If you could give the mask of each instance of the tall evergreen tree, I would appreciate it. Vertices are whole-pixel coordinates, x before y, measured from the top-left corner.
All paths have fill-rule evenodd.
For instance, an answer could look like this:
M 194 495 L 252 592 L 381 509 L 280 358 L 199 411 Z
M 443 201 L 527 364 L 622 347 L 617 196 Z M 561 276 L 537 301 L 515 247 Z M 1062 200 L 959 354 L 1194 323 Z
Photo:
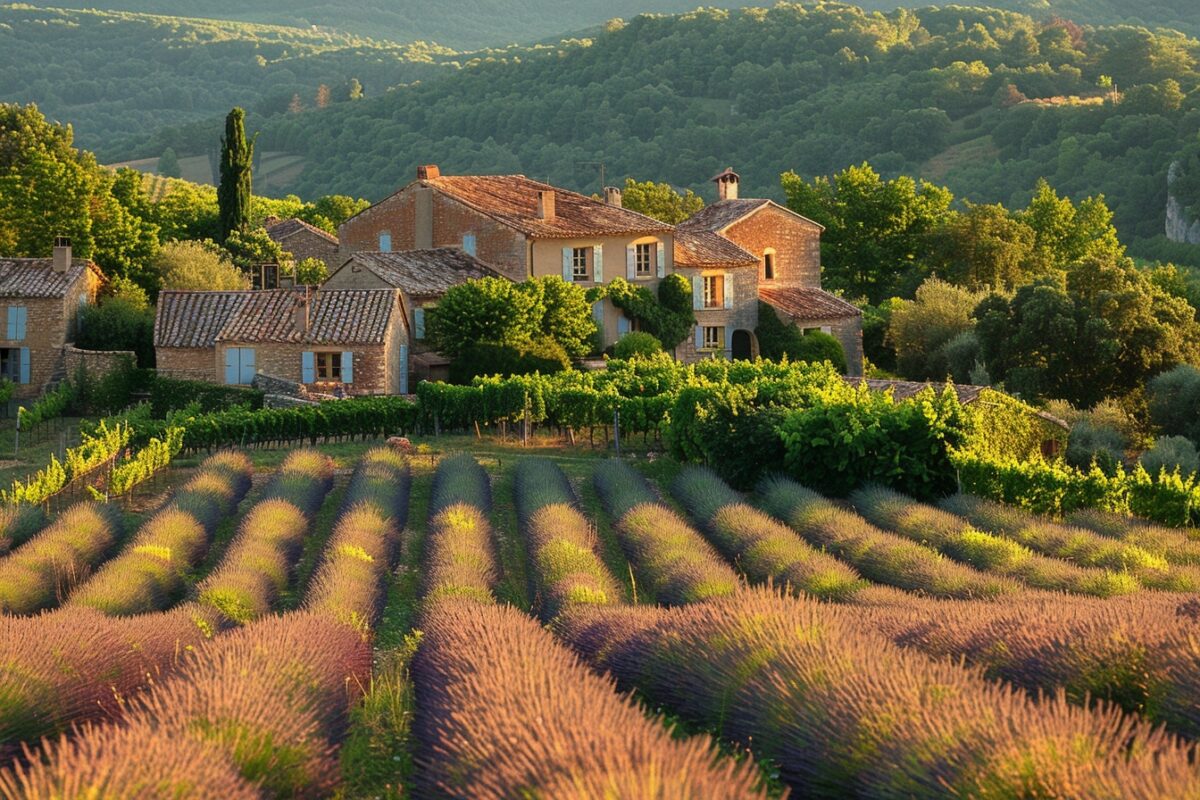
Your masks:
M 252 168 L 254 141 L 247 141 L 244 125 L 244 109 L 234 107 L 227 117 L 225 134 L 222 139 L 222 148 L 218 194 L 219 216 L 221 242 L 225 241 L 232 232 L 245 230 L 249 222 L 252 191 Z

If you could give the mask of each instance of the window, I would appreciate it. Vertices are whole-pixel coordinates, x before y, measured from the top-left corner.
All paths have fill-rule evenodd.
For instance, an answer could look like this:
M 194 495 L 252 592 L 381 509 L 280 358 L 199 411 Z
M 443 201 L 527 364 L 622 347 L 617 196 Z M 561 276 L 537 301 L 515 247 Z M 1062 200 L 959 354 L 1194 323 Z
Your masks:
M 383 232 L 379 234 L 378 240 L 379 250 L 381 252 L 392 252 L 392 242 L 390 233 Z
M 765 280 L 775 280 L 775 250 L 767 248 L 764 252 L 763 258 L 764 276 Z
M 9 306 L 6 310 L 6 331 L 5 338 L 12 341 L 19 341 L 24 340 L 26 336 L 27 316 L 27 309 L 23 306 Z
M 574 281 L 586 281 L 590 280 L 590 270 L 589 257 L 593 248 L 587 247 L 575 247 L 572 252 L 572 277 Z
M 262 268 L 263 272 L 262 277 L 262 284 L 264 289 L 275 289 L 279 288 L 279 269 L 278 265 L 272 264 L 264 264 Z
M 340 352 L 317 352 L 316 357 L 316 375 L 317 381 L 342 382 L 342 360 Z
M 724 307 L 724 276 L 720 275 L 709 275 L 703 277 L 703 298 L 704 308 L 708 309 Z
M 652 277 L 655 273 L 656 247 L 656 243 L 642 243 L 635 245 L 635 273 L 637 277 Z
M 0 350 L 0 377 L 8 380 L 13 383 L 20 383 L 21 371 L 21 348 L 4 348 Z
M 463 243 L 462 247 L 463 251 L 469 255 L 474 256 L 476 255 L 477 249 L 476 236 L 473 234 L 465 234 L 463 237 Z
M 225 350 L 225 383 L 231 385 L 248 385 L 253 382 L 256 372 L 256 352 L 254 348 L 242 348 L 230 347 Z
M 703 328 L 703 349 L 708 350 L 723 350 L 725 341 L 725 330 L 723 326 L 707 326 Z

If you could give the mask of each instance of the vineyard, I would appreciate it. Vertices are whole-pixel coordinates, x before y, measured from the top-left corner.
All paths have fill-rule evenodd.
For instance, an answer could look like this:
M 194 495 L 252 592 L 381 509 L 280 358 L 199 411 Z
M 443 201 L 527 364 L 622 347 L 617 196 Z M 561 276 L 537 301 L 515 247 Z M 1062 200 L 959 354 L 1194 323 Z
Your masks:
M 620 460 L 589 448 L 529 448 L 460 436 L 424 444 L 361 442 L 177 456 L 150 471 L 167 475 L 155 501 L 140 512 L 90 499 L 47 513 L 37 505 L 12 504 L 0 516 L 0 798 L 424 798 L 750 798 L 793 797 L 1178 798 L 1200 796 L 1200 571 L 1200 533 L 1094 509 L 1054 518 L 968 494 L 920 498 L 870 483 L 840 499 L 776 474 L 738 492 L 715 471 L 648 450 Z

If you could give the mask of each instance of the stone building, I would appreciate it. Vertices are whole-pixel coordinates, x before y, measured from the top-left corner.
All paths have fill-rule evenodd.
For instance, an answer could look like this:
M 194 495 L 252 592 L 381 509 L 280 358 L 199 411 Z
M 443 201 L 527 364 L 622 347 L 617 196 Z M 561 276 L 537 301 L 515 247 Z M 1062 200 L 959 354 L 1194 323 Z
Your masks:
M 323 286 L 323 290 L 368 289 L 394 289 L 400 291 L 403 309 L 408 327 L 412 334 L 410 361 L 412 381 L 448 379 L 448 361 L 428 345 L 425 333 L 425 315 L 450 288 L 472 279 L 487 277 L 500 277 L 498 273 L 473 256 L 456 247 L 395 252 L 359 252 L 353 254 L 333 272 Z
M 52 381 L 65 376 L 64 352 L 77 333 L 79 309 L 94 302 L 104 276 L 91 260 L 73 259 L 69 242 L 61 240 L 55 245 L 52 258 L 0 258 L 0 353 L 0 376 L 16 384 L 14 398 L 20 400 L 38 397 Z
M 716 240 L 732 243 L 745 257 L 745 265 L 754 268 L 733 270 L 722 280 L 735 282 L 732 323 L 738 326 L 732 333 L 725 329 L 731 355 L 740 358 L 757 349 L 751 332 L 757 325 L 757 300 L 770 304 L 784 322 L 793 322 L 804 331 L 819 330 L 834 335 L 843 346 L 850 375 L 862 375 L 861 313 L 854 305 L 821 289 L 820 239 L 822 226 L 768 199 L 751 199 L 738 197 L 739 176 L 730 168 L 713 178 L 718 187 L 718 200 L 676 227 L 676 236 L 682 246 L 699 252 L 716 252 Z M 696 313 L 701 327 L 720 324 L 720 316 Z M 723 267 L 701 267 L 707 285 L 711 285 Z M 736 258 L 732 250 L 727 253 L 728 264 L 732 266 Z M 677 254 L 677 260 L 687 263 L 690 257 Z M 712 332 L 695 336 L 698 343 L 704 335 L 716 338 Z M 744 284 L 750 291 L 737 291 Z
M 617 275 L 655 291 L 659 280 L 674 270 L 674 227 L 621 207 L 617 190 L 607 203 L 517 175 L 479 176 L 444 176 L 436 166 L 420 167 L 417 179 L 386 199 L 346 221 L 338 231 L 344 257 L 364 251 L 389 252 L 454 247 L 482 261 L 498 273 L 516 281 L 557 274 L 586 288 L 612 281 Z M 609 300 L 596 303 L 594 314 L 602 329 L 604 344 L 612 344 L 633 326 Z
M 330 273 L 340 265 L 339 250 L 339 242 L 337 237 L 300 219 L 295 218 L 283 220 L 269 216 L 265 221 L 265 228 L 269 237 L 278 244 L 297 261 L 312 258 L 324 261 Z
M 399 291 L 387 288 L 343 290 L 284 289 L 260 291 L 164 291 L 159 295 L 154 336 L 158 372 L 172 376 L 235 385 L 249 385 L 260 374 L 297 383 L 317 393 L 330 393 L 341 387 L 348 395 L 408 394 L 408 331 Z

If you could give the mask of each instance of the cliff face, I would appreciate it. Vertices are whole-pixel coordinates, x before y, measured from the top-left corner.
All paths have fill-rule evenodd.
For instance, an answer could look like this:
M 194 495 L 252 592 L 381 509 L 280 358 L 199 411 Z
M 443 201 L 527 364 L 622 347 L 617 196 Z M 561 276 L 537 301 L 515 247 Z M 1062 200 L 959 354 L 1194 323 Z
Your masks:
M 1184 204 L 1170 192 L 1170 187 L 1175 181 L 1181 168 L 1180 162 L 1173 162 L 1168 173 L 1168 199 L 1166 213 L 1166 236 L 1171 241 L 1190 244 L 1200 244 L 1200 220 L 1192 218 Z

